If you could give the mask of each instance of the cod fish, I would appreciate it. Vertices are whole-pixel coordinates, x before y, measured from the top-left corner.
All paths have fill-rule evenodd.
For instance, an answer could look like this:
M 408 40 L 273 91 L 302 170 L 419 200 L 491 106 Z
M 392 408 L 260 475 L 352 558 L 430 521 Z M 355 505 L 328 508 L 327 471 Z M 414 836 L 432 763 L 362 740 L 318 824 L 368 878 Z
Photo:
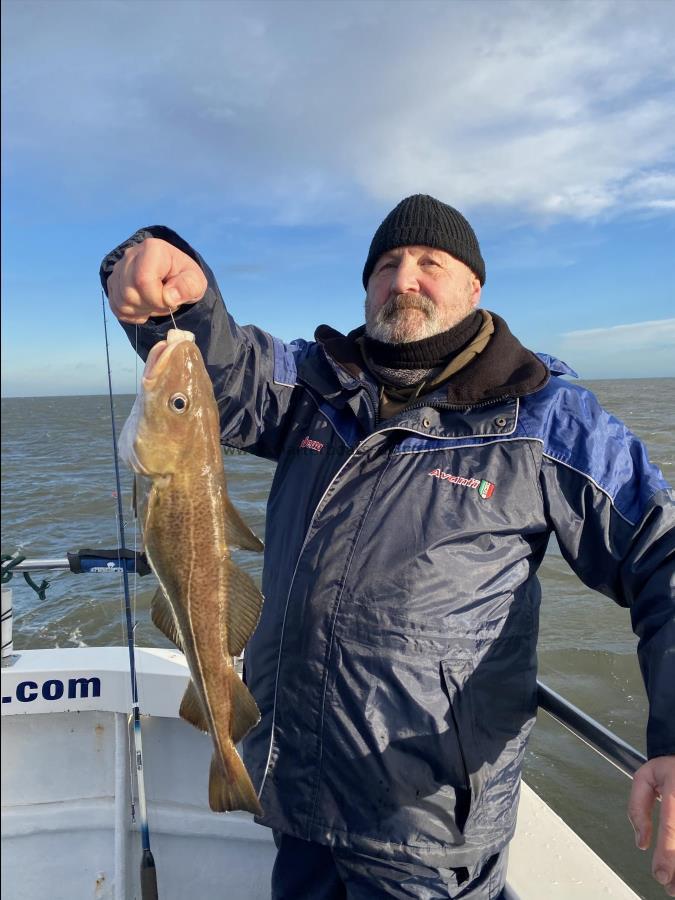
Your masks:
M 253 580 L 230 559 L 230 547 L 261 551 L 263 546 L 232 505 L 228 497 L 220 441 L 219 415 L 211 381 L 192 333 L 174 329 L 150 350 L 142 378 L 142 388 L 120 436 L 119 455 L 149 488 L 138 505 L 146 554 L 160 585 L 151 607 L 152 622 L 185 654 L 192 677 L 180 706 L 180 716 L 212 737 L 214 748 L 209 777 L 209 805 L 216 812 L 239 809 L 262 814 L 257 795 L 235 746 L 261 718 L 256 703 L 234 669 L 233 657 L 241 654 L 258 621 L 263 599 Z

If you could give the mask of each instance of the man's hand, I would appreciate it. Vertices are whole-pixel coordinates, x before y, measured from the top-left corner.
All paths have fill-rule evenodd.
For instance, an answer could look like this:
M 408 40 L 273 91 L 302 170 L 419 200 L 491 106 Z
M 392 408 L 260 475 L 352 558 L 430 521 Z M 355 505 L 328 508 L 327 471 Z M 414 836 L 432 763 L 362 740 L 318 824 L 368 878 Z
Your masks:
M 128 248 L 121 259 L 115 264 L 107 283 L 109 301 L 112 312 L 121 321 L 133 324 L 143 324 L 152 316 L 165 316 L 182 304 L 195 302 L 203 297 L 207 288 L 207 280 L 199 265 L 188 255 L 162 239 L 148 238 L 140 243 Z
M 628 815 L 636 835 L 636 845 L 644 851 L 649 847 L 652 835 L 652 813 L 656 798 L 661 797 L 661 804 L 657 839 L 652 864 L 652 872 L 655 878 L 663 887 L 668 896 L 675 897 L 675 755 L 655 757 L 639 768 L 635 775 L 628 805 Z

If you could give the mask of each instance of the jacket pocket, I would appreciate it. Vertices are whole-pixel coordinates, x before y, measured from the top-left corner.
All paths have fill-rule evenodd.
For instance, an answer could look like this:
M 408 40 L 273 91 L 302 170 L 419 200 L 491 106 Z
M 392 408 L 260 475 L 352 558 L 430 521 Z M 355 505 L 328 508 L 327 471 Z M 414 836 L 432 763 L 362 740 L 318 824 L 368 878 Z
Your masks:
M 458 791 L 456 816 L 458 824 L 463 831 L 467 822 L 479 805 L 484 784 L 483 765 L 475 729 L 475 713 L 470 680 L 472 669 L 470 663 L 455 659 L 444 659 L 440 664 L 442 687 L 448 699 L 448 723 L 455 731 L 458 749 L 464 770 L 466 796 L 464 799 Z

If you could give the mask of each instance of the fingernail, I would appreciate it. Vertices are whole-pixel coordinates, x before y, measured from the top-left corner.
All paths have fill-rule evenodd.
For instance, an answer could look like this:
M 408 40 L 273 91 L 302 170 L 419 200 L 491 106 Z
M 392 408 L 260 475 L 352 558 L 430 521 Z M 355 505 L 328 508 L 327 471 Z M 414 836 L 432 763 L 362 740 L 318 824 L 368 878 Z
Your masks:
M 669 874 L 665 870 L 659 869 L 654 874 L 655 879 L 661 884 L 664 885 L 669 881 Z
M 638 849 L 642 849 L 641 844 L 641 835 L 639 830 L 634 827 L 635 842 L 636 846 Z
M 168 288 L 165 294 L 165 298 L 168 302 L 173 303 L 177 303 L 180 299 L 180 294 L 176 288 Z

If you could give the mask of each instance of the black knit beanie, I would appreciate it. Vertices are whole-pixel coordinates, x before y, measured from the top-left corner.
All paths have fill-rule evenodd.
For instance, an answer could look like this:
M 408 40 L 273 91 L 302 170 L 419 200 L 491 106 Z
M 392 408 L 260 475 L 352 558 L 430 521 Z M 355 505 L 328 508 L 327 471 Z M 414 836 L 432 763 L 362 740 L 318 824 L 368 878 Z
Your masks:
M 372 240 L 363 273 L 363 283 L 365 288 L 379 257 L 389 250 L 405 246 L 421 245 L 443 250 L 469 267 L 483 285 L 485 281 L 485 265 L 475 233 L 469 223 L 460 212 L 428 195 L 417 194 L 402 200 L 385 218 L 378 228 Z

